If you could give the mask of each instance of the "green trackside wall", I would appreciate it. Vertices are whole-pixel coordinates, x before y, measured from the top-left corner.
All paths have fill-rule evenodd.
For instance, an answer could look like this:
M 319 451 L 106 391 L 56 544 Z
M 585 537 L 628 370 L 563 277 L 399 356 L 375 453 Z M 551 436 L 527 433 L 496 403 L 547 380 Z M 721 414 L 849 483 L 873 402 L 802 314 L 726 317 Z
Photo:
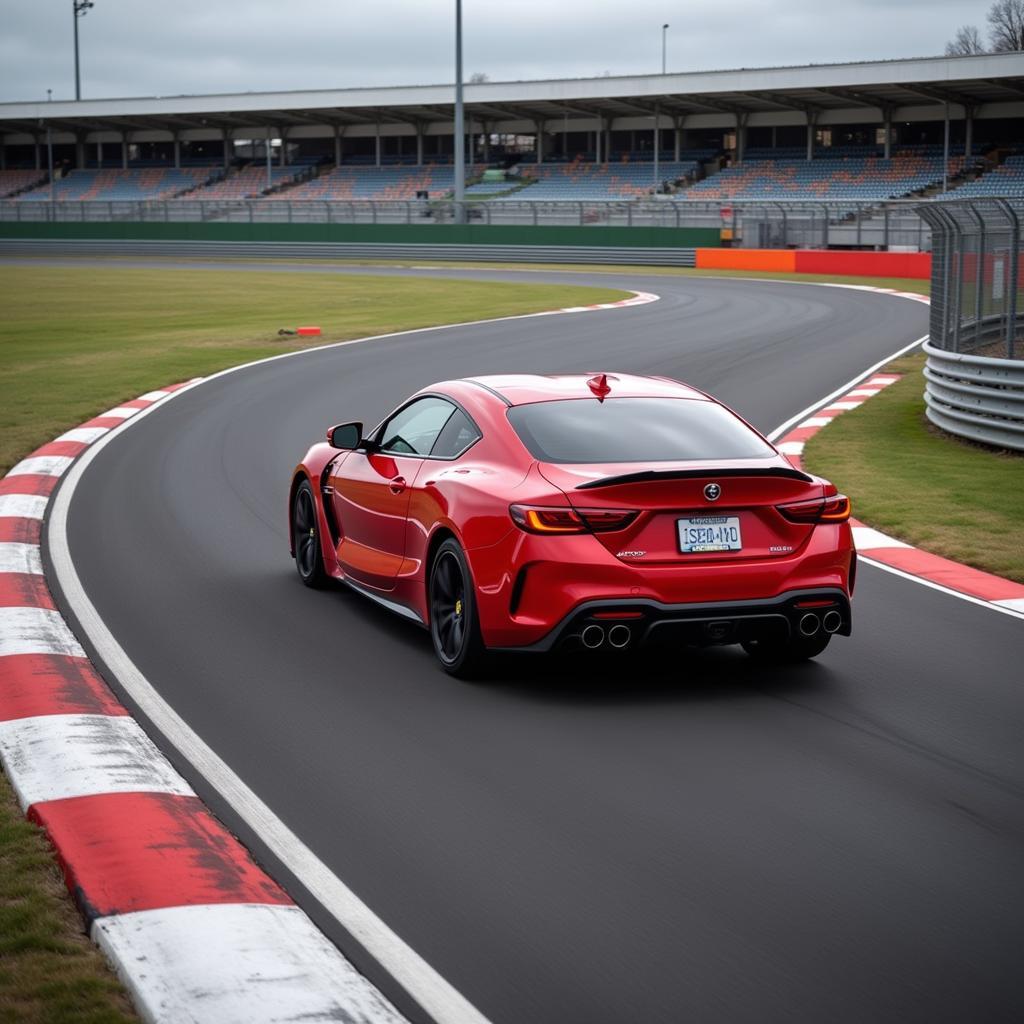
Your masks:
M 189 241 L 337 243 L 460 244 L 646 247 L 671 248 L 717 247 L 721 244 L 718 228 L 594 227 L 424 224 L 420 225 L 225 223 L 150 223 L 116 222 L 60 223 L 34 222 L 0 222 L 0 238 L 19 239 L 136 240 L 158 241 L 183 240 Z

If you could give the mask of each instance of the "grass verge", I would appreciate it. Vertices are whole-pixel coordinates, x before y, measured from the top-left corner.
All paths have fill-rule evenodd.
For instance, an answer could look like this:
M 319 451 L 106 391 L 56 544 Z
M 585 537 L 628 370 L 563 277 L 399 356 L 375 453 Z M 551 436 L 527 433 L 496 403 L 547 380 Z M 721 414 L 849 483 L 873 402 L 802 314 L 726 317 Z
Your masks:
M 5 777 L 0 773 L 0 1020 L 39 1024 L 122 1024 L 139 1021 L 124 991 L 100 952 L 83 933 L 81 918 L 67 894 L 49 846 L 42 831 L 25 820 Z
M 0 269 L 0 475 L 27 452 L 68 428 L 119 402 L 166 384 L 211 373 L 236 364 L 303 347 L 299 339 L 278 337 L 277 329 L 313 323 L 324 329 L 316 344 L 402 330 L 622 299 L 623 291 L 547 284 L 360 276 L 198 269 L 137 269 L 105 263 L 100 266 L 7 265 Z
M 1024 456 L 997 452 L 944 435 L 925 420 L 922 372 L 925 356 L 917 354 L 896 360 L 884 371 L 904 373 L 903 378 L 858 408 L 839 416 L 809 440 L 803 452 L 804 465 L 812 472 L 826 476 L 852 498 L 855 516 L 873 527 L 930 552 L 1024 583 L 1024 545 L 1020 544 L 1024 520 Z

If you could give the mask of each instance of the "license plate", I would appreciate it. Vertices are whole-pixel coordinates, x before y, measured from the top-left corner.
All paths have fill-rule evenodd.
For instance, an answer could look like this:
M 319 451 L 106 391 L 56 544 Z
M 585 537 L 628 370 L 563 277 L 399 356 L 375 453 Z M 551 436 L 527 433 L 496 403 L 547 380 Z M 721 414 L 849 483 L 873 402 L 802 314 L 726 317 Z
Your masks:
M 742 542 L 739 516 L 704 516 L 696 518 L 686 518 L 677 520 L 680 549 L 681 553 L 697 553 L 741 550 Z

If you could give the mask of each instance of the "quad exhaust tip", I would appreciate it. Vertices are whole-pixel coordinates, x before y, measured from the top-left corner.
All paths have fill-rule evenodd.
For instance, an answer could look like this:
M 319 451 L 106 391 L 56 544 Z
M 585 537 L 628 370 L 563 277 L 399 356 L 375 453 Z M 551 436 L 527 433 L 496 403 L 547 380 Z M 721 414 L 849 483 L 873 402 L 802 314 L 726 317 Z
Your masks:
M 605 637 L 605 632 L 602 626 L 591 624 L 584 628 L 581 635 L 581 641 L 585 647 L 592 650 L 598 648 L 604 643 Z
M 631 631 L 629 627 L 624 625 L 619 624 L 612 627 L 608 634 L 608 640 L 611 646 L 618 649 L 623 649 L 628 645 L 631 639 Z
M 830 610 L 824 616 L 822 620 L 822 625 L 826 633 L 833 634 L 841 628 L 842 624 L 842 616 L 837 610 Z
M 817 633 L 820 627 L 820 621 L 818 616 L 813 613 L 807 613 L 801 617 L 798 624 L 800 633 L 806 637 L 812 637 Z

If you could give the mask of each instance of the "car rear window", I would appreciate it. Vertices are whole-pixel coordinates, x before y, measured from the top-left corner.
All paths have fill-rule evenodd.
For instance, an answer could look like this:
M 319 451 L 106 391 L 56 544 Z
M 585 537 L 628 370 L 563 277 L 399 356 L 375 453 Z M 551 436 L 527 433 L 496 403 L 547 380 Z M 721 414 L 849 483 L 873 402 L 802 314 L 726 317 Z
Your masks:
M 618 398 L 600 402 L 594 399 L 551 401 L 516 406 L 508 409 L 508 419 L 529 451 L 540 461 L 555 463 L 641 463 L 709 459 L 772 458 L 774 449 L 726 409 L 712 402 L 669 398 Z

